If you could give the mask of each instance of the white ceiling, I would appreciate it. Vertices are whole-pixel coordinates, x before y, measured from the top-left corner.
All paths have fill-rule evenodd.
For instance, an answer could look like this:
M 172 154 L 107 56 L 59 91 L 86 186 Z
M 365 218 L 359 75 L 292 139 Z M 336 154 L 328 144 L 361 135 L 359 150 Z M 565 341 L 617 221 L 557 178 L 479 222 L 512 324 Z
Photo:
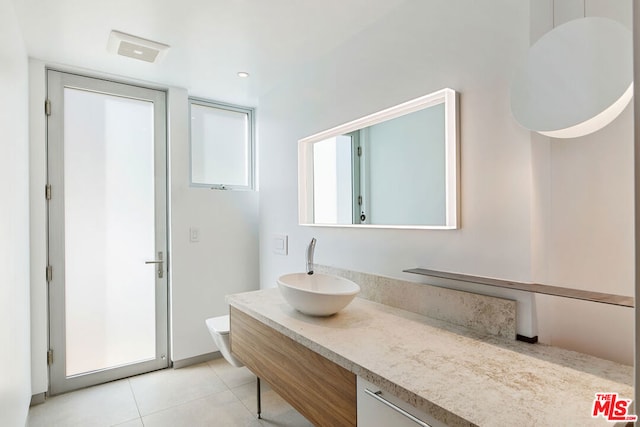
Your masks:
M 363 29 L 384 17 L 405 0 L 126 0 L 13 0 L 29 55 L 47 62 L 74 66 L 151 82 L 187 88 L 192 95 L 245 105 L 256 105 L 258 98 L 277 83 L 302 65 L 330 51 Z M 169 52 L 160 63 L 152 64 L 108 53 L 107 40 L 112 29 L 171 45 Z M 237 71 L 247 71 L 252 75 L 247 80 L 237 77 Z

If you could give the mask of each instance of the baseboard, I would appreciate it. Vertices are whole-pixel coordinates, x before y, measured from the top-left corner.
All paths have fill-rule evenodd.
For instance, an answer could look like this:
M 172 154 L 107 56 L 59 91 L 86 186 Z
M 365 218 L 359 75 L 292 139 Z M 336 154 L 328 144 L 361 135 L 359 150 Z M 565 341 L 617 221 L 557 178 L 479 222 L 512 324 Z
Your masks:
M 219 351 L 214 352 L 208 353 L 196 356 L 190 358 L 182 359 L 177 361 L 173 361 L 173 368 L 178 369 L 186 367 L 192 365 L 205 362 L 223 357 Z
M 30 403 L 30 406 L 33 406 L 44 403 L 46 399 L 46 392 L 36 394 L 32 395 Z

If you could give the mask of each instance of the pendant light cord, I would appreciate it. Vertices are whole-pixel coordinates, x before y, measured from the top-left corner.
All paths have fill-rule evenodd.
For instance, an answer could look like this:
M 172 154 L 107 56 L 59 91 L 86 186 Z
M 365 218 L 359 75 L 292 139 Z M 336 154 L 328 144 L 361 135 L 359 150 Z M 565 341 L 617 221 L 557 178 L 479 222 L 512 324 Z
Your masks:
M 552 28 L 554 28 L 556 27 L 556 23 L 555 4 L 555 0 L 553 0 L 552 3 Z M 586 18 L 586 0 L 583 0 L 583 18 Z

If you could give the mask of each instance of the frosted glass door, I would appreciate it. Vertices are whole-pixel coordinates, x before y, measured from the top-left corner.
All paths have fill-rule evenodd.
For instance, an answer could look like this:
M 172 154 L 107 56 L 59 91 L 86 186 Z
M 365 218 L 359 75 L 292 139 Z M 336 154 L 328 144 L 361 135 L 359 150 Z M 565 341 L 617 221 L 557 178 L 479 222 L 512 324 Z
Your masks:
M 165 210 L 164 117 L 157 117 L 157 109 L 164 111 L 164 105 L 149 88 L 152 96 L 137 94 L 141 88 L 58 73 L 53 76 L 62 80 L 57 88 L 62 99 L 52 96 L 52 114 L 49 120 L 53 132 L 49 146 L 52 192 L 50 211 L 51 244 L 50 257 L 54 274 L 51 285 L 52 343 L 54 355 L 52 374 L 52 390 L 64 391 L 166 366 L 166 279 L 164 261 L 166 241 L 163 219 Z M 58 132 L 62 137 L 60 141 L 54 141 Z M 53 116 L 56 107 L 60 116 Z
M 117 97 L 65 87 L 64 123 L 65 235 L 66 376 L 70 376 L 155 358 L 155 279 L 152 267 L 143 262 L 149 257 L 154 257 L 155 247 L 154 217 L 153 106 L 150 102 Z

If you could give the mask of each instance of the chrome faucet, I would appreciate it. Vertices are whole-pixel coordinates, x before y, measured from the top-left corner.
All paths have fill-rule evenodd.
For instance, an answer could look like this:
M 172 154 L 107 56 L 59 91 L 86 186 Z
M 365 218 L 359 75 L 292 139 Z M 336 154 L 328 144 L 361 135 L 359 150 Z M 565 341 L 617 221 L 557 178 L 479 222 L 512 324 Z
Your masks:
M 313 260 L 316 241 L 317 240 L 313 237 L 307 248 L 306 255 L 306 271 L 308 275 L 312 275 L 314 273 L 313 270 Z

